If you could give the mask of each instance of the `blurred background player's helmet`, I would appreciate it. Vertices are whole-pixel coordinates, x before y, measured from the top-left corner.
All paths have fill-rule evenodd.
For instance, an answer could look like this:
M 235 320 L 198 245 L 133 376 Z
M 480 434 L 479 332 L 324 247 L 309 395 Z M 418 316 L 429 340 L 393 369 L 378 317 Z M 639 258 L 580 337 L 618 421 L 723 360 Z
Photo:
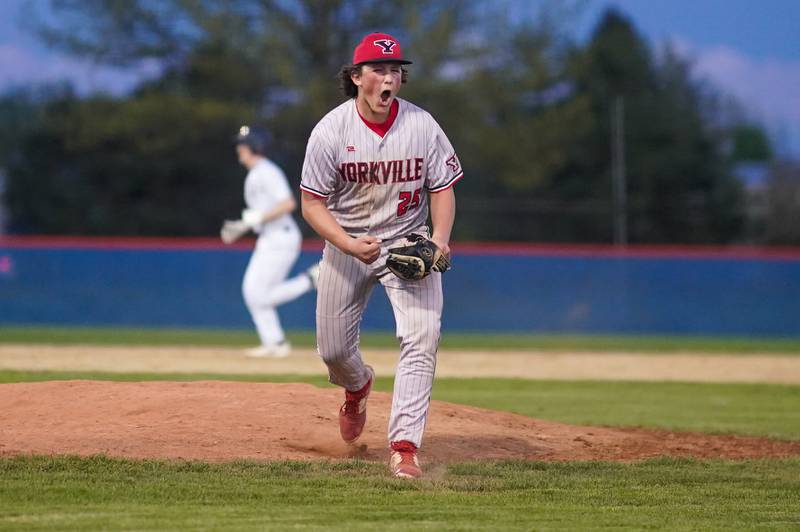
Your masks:
M 269 139 L 268 133 L 263 128 L 244 125 L 240 127 L 240 128 L 237 134 L 234 138 L 234 144 L 239 145 L 241 144 L 246 145 L 255 153 L 262 155 L 264 155 L 266 151 Z

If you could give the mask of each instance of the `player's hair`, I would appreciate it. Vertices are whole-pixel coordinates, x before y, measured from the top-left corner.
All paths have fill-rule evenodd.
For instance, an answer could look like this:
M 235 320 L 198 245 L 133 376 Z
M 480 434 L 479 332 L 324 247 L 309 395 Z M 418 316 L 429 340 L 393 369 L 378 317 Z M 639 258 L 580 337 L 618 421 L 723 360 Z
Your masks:
M 349 98 L 356 98 L 358 93 L 358 87 L 353 82 L 351 78 L 352 74 L 361 72 L 363 65 L 358 65 L 348 64 L 341 67 L 339 74 L 339 86 L 344 95 Z M 401 83 L 407 83 L 408 79 L 408 72 L 405 67 L 401 66 Z

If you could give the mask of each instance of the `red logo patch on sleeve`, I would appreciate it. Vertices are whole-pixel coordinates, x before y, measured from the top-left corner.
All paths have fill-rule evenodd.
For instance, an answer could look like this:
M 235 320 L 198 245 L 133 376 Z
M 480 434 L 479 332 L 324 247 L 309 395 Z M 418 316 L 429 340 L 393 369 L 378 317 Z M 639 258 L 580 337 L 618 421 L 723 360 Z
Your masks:
M 446 160 L 446 164 L 454 173 L 459 171 L 460 168 L 460 164 L 455 153 L 450 158 Z

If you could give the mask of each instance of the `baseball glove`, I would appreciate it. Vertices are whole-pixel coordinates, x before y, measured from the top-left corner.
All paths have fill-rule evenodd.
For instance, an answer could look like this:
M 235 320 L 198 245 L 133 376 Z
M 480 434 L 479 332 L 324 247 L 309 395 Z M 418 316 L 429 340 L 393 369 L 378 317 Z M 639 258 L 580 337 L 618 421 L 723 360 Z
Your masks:
M 225 220 L 225 221 L 220 231 L 221 240 L 226 244 L 231 244 L 246 234 L 251 228 L 251 227 L 241 220 Z
M 421 280 L 432 272 L 444 272 L 450 269 L 450 261 L 435 243 L 421 235 L 413 233 L 406 237 L 406 241 L 403 245 L 389 249 L 386 264 L 389 270 L 402 279 L 407 280 Z

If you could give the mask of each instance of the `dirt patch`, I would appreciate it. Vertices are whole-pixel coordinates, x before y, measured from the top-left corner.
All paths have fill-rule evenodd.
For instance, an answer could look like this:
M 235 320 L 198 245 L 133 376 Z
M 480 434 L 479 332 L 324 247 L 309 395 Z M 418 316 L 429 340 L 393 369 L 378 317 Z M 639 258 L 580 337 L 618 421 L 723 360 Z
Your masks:
M 735 382 L 800 384 L 800 356 L 759 354 L 738 355 L 689 353 L 651 354 L 600 352 L 499 351 L 495 352 L 442 350 L 438 355 L 437 377 L 512 377 L 534 379 L 667 381 L 700 382 Z M 36 371 L 75 371 L 242 374 L 284 374 L 325 375 L 325 367 L 313 349 L 296 349 L 290 357 L 283 359 L 252 359 L 245 357 L 243 349 L 215 347 L 91 346 L 69 346 L 0 344 L 0 369 Z M 380 376 L 394 376 L 398 354 L 396 350 L 366 349 L 363 356 Z
M 0 385 L 0 455 L 39 454 L 104 455 L 133 458 L 192 459 L 217 462 L 239 459 L 273 460 L 292 459 L 336 459 L 359 456 L 369 460 L 386 460 L 386 430 L 391 395 L 377 392 L 370 399 L 368 426 L 357 447 L 345 445 L 338 436 L 337 410 L 342 394 L 338 389 L 323 389 L 304 384 L 242 383 L 212 381 L 183 383 L 167 382 L 124 383 L 87 381 L 58 381 Z M 800 456 L 800 442 L 783 442 L 760 438 L 575 426 L 528 418 L 524 416 L 434 401 L 422 456 L 427 463 L 451 463 L 477 459 L 574 460 L 600 460 L 629 461 L 665 455 L 710 458 L 746 458 Z

